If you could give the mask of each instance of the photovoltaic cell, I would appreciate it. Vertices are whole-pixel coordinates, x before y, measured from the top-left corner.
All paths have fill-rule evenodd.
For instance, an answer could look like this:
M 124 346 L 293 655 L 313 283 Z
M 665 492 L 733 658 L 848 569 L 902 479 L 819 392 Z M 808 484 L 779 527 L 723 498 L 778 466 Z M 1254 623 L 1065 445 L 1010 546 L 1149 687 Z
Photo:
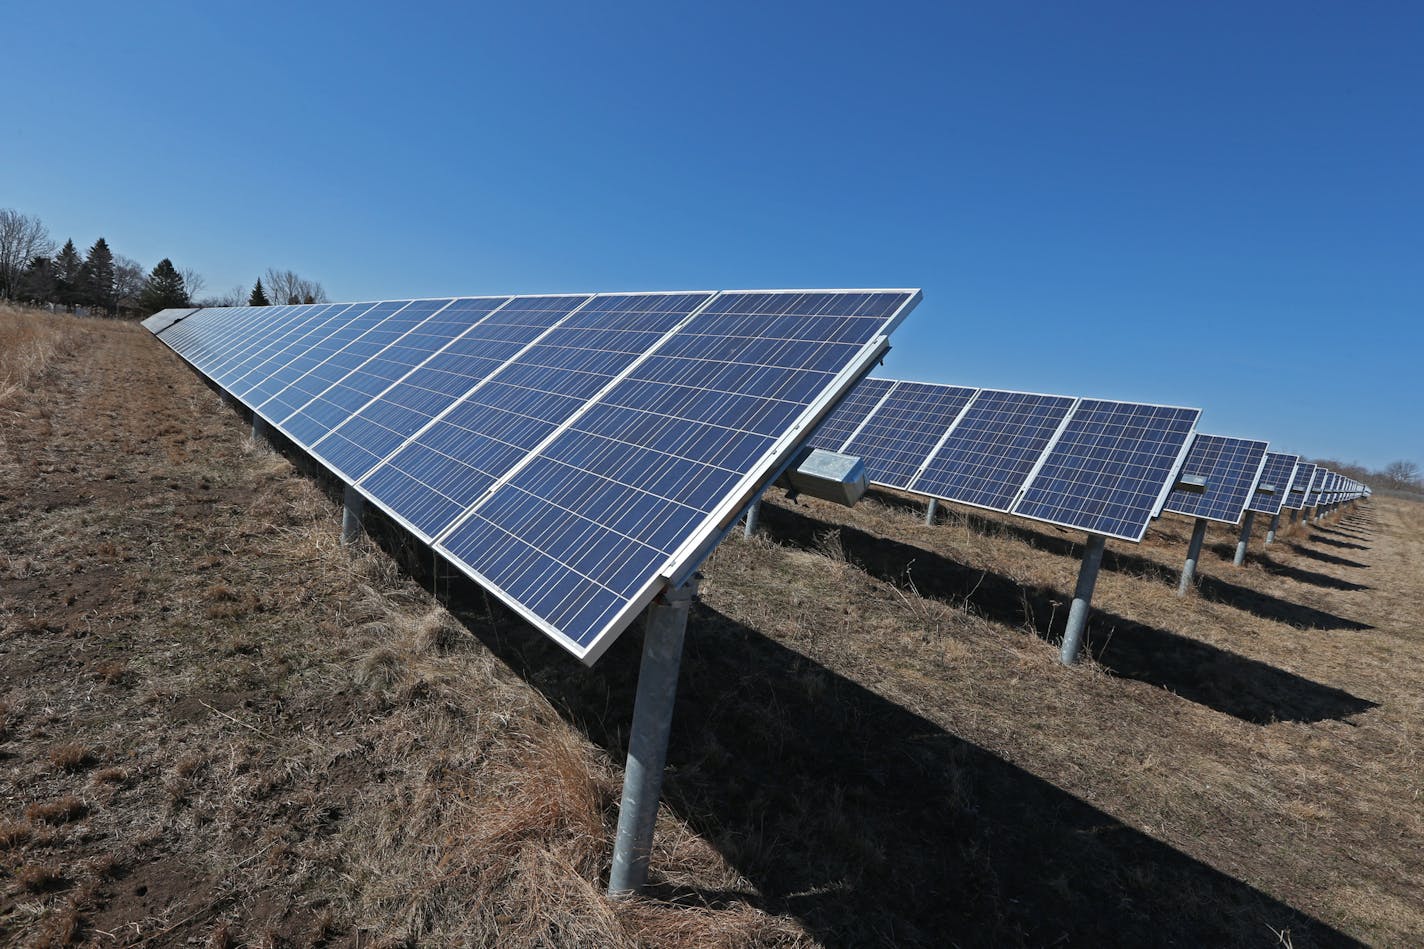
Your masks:
M 366 405 L 315 445 L 312 451 L 335 470 L 356 482 L 457 403 L 460 399 L 564 318 L 593 299 L 591 295 L 555 295 L 515 298 L 486 314 L 482 303 L 469 313 L 470 325 L 453 340 L 436 350 L 418 367 Z M 464 299 L 451 306 L 456 316 L 467 311 Z
M 1264 463 L 1267 449 L 1267 442 L 1203 434 L 1197 434 L 1182 466 L 1181 477 L 1194 476 L 1206 478 L 1204 490 L 1194 490 L 1178 484 L 1169 494 L 1163 509 L 1178 514 L 1232 524 L 1238 524 L 1253 493 Z
M 1009 511 L 1033 467 L 1076 402 L 1074 398 L 997 390 L 981 390 L 910 489 L 928 496 L 998 511 Z
M 1275 452 L 1267 452 L 1266 463 L 1248 509 L 1269 516 L 1277 515 L 1288 498 L 1290 485 L 1300 456 Z M 1268 493 L 1261 489 L 1268 485 L 1273 486 L 1275 491 Z
M 557 629 L 580 630 L 574 641 L 578 649 L 590 649 L 648 596 L 648 575 L 671 575 L 689 537 L 727 526 L 740 508 L 726 503 L 740 489 L 753 490 L 744 473 L 765 465 L 778 445 L 788 450 L 803 438 L 795 425 L 822 394 L 858 360 L 910 298 L 902 293 L 724 293 L 630 371 L 458 523 L 438 545 L 480 579 Z
M 1139 542 L 1157 512 L 1199 416 L 1200 410 L 1095 400 L 1082 400 L 1012 511 L 1017 515 L 1091 533 Z
M 858 383 L 844 399 L 839 403 L 807 442 L 808 447 L 841 453 L 845 444 L 886 394 L 896 384 L 893 380 L 866 378 Z
M 707 299 L 709 294 L 657 294 L 599 297 L 577 311 L 568 314 L 435 421 L 363 481 L 361 485 L 409 523 L 433 539 L 613 379 Z
M 843 451 L 863 459 L 869 481 L 902 490 L 908 486 L 932 451 L 976 392 L 973 388 L 906 382 L 898 382 Z
M 1299 462 L 1284 507 L 1299 510 L 1307 506 L 1309 490 L 1318 467 L 1309 463 Z

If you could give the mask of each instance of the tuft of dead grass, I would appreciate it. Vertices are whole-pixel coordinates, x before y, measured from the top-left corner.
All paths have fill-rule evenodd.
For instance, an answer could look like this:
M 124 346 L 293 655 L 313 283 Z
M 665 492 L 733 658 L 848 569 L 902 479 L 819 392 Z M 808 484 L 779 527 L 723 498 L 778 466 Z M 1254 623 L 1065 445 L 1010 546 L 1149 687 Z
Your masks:
M 87 815 L 89 811 L 88 805 L 76 795 L 70 794 L 58 798 L 30 804 L 25 811 L 25 818 L 32 822 L 36 821 L 54 825 L 75 821 Z

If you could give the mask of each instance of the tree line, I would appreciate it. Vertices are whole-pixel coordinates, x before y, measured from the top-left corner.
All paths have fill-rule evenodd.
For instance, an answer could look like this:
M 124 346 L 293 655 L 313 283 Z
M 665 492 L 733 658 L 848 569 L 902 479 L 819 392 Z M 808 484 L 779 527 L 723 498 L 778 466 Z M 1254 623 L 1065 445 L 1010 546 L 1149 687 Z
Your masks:
M 207 283 L 194 268 L 178 268 L 166 257 L 149 270 L 133 259 L 115 253 L 102 235 L 82 254 L 70 238 L 59 247 L 39 218 L 11 209 L 0 209 L 0 300 L 103 315 L 141 317 L 166 308 L 193 306 L 225 306 L 328 302 L 323 286 L 290 270 L 269 269 L 250 287 L 236 287 L 224 294 L 199 298 Z

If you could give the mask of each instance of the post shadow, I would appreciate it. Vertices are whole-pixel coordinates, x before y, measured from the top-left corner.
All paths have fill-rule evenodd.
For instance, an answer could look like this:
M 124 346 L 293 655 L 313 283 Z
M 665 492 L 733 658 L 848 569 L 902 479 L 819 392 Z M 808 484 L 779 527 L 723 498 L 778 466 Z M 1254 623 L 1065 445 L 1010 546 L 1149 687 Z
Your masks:
M 1310 535 L 1309 540 L 1314 541 L 1338 548 L 1365 551 L 1371 550 L 1371 546 L 1336 539 L 1317 532 Z M 1339 533 L 1337 532 L 1331 531 L 1331 533 Z
M 1297 553 L 1308 558 L 1333 565 L 1342 566 L 1358 569 L 1369 569 L 1367 564 L 1304 547 L 1298 543 L 1291 543 L 1291 548 Z
M 1093 657 L 1111 673 L 1167 689 L 1182 697 L 1254 724 L 1288 721 L 1308 722 L 1346 718 L 1372 708 L 1377 704 L 1277 668 L 1180 635 L 1097 609 L 1090 628 L 1089 648 Z M 1009 578 L 954 562 L 936 553 L 849 527 L 819 520 L 807 513 L 774 504 L 763 504 L 762 527 L 783 542 L 813 551 L 827 531 L 839 531 L 840 543 L 848 558 L 880 580 L 902 586 L 909 577 L 920 594 L 951 602 L 970 602 L 976 611 L 1004 625 L 1029 628 L 1045 641 L 1057 644 L 1067 611 L 1068 593 L 1041 587 L 1024 587 Z M 1227 591 L 1247 610 L 1262 610 L 1258 597 L 1274 608 L 1270 597 L 1203 578 L 1207 596 L 1224 596 Z M 1328 628 L 1369 628 L 1310 608 L 1287 604 L 1294 626 L 1316 621 Z

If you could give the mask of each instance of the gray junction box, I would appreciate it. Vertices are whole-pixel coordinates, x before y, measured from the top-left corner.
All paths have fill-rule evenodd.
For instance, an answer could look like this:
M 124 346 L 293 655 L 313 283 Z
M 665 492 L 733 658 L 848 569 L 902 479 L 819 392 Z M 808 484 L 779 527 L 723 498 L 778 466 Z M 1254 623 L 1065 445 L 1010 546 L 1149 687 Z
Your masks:
M 869 485 L 863 461 L 858 457 L 820 449 L 805 449 L 803 455 L 787 469 L 784 479 L 791 491 L 848 506 L 853 506 L 865 495 Z

